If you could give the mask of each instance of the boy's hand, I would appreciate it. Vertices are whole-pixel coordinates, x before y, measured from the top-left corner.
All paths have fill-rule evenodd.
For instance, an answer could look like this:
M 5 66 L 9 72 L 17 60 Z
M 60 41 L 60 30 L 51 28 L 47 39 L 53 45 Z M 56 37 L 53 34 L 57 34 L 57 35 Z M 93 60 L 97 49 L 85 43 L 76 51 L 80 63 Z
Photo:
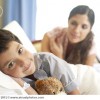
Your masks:
M 24 82 L 21 78 L 16 78 L 12 77 L 14 81 L 15 80 L 21 87 L 23 86 Z
M 38 94 L 30 85 L 26 90 L 25 88 L 26 93 L 30 95 L 38 95 Z M 22 88 L 24 85 L 25 81 L 20 78 L 16 78 L 12 77 L 12 79 L 14 79 Z

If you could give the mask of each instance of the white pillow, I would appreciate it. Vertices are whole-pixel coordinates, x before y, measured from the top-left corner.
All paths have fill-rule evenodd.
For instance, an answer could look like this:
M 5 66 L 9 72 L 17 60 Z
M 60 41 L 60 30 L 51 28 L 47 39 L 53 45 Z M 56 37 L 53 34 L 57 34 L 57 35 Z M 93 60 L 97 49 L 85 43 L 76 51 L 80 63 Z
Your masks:
M 21 27 L 16 21 L 13 21 L 6 26 L 3 28 L 10 31 L 19 38 L 22 43 L 24 47 L 32 53 L 36 53 L 36 49 L 35 48 L 27 36 L 24 31 Z
M 15 82 L 12 78 L 7 75 L 6 75 L 0 71 L 0 95 L 27 95 L 27 94 L 18 83 Z
M 17 95 L 15 94 L 19 95 L 23 94 L 26 95 L 27 93 L 20 87 L 18 83 L 13 80 L 10 76 L 6 75 L 0 71 L 0 95 Z M 7 30 L 8 30 L 15 34 L 20 40 L 27 50 L 28 49 L 30 52 L 35 53 L 36 51 L 36 50 L 27 36 L 24 31 L 16 21 L 12 21 L 12 22 L 8 24 L 8 25 L 3 28 Z

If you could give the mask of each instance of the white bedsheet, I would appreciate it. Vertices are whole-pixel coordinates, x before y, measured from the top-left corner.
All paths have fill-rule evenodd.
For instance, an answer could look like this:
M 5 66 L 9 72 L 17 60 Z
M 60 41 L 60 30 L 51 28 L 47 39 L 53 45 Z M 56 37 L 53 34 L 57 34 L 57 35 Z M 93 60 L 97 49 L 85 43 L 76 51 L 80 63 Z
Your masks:
M 27 95 L 27 94 L 18 83 L 15 82 L 12 78 L 7 75 L 6 75 L 0 71 L 0 95 L 14 95 L 12 94 L 17 95 Z
M 93 67 L 96 71 L 100 73 L 100 63 L 95 63 L 93 66 Z
M 71 65 L 70 63 L 71 69 L 72 69 L 74 74 L 76 78 L 76 81 L 79 86 L 79 91 L 80 89 L 81 94 L 88 95 L 93 95 L 91 94 L 96 95 L 100 95 L 100 73 L 99 73 L 92 67 L 85 65 L 77 64 L 79 65 Z

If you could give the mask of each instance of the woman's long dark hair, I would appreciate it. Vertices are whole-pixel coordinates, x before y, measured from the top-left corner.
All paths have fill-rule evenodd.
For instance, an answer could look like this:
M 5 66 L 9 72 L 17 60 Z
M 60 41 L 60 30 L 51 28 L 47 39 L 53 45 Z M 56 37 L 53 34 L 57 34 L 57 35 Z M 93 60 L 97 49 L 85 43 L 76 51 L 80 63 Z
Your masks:
M 89 51 L 91 49 L 93 41 L 93 33 L 90 31 L 85 39 L 79 43 L 75 44 L 74 48 L 73 49 L 68 57 L 66 56 L 65 55 L 65 60 L 70 63 L 77 64 L 81 64 L 79 63 L 83 64 L 87 63 L 86 62 Z M 76 7 L 70 12 L 69 18 L 67 19 L 69 19 L 75 15 L 78 14 L 84 14 L 88 16 L 88 19 L 91 25 L 91 29 L 94 23 L 95 16 L 93 10 L 89 8 L 90 7 L 83 5 L 81 5 Z

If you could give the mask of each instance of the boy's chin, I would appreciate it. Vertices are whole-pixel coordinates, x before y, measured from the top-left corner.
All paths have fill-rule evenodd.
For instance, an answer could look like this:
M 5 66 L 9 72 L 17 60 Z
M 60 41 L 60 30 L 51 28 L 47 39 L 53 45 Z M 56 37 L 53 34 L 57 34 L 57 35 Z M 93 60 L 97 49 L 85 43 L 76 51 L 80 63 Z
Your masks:
M 31 70 L 28 75 L 32 75 L 35 71 L 36 70 Z

